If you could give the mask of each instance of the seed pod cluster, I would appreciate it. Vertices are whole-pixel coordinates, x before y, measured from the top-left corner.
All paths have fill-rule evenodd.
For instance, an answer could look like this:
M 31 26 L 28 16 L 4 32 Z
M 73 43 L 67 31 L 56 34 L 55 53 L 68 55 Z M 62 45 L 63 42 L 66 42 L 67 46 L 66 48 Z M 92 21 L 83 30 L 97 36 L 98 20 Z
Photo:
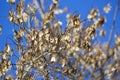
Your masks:
M 62 9 L 59 9 L 59 0 L 53 0 L 53 2 L 50 6 L 49 10 L 44 10 L 44 8 L 42 8 L 42 4 L 36 7 L 36 2 L 41 3 L 45 0 L 33 0 L 34 4 L 32 3 L 31 3 L 27 5 L 25 4 L 24 0 L 20 0 L 17 4 L 16 2 L 16 8 L 10 9 L 9 14 L 9 20 L 16 25 L 13 31 L 14 33 L 12 37 L 14 37 L 12 40 L 10 37 L 10 41 L 11 39 L 13 45 L 7 44 L 5 46 L 4 50 L 0 52 L 0 78 L 5 77 L 4 79 L 12 80 L 14 79 L 12 75 L 6 75 L 9 70 L 15 71 L 16 75 L 16 80 L 32 80 L 36 79 L 40 76 L 42 76 L 46 80 L 54 79 L 58 78 L 54 74 L 60 73 L 59 74 L 63 76 L 59 79 L 62 80 L 64 76 L 72 80 L 82 79 L 86 77 L 88 75 L 84 72 L 89 72 L 90 76 L 93 80 L 95 79 L 102 80 L 98 78 L 100 77 L 113 77 L 115 72 L 115 74 L 120 71 L 119 66 L 120 54 L 119 56 L 120 50 L 120 37 L 118 36 L 115 37 L 115 44 L 113 48 L 109 47 L 108 44 L 102 44 L 96 39 L 96 35 L 98 35 L 97 31 L 101 30 L 100 31 L 100 36 L 105 36 L 105 30 L 101 29 L 105 22 L 105 17 L 101 16 L 99 10 L 95 8 L 91 10 L 89 14 L 88 15 L 86 20 L 81 20 L 81 18 L 79 14 L 72 14 L 70 13 L 66 16 L 67 20 L 67 24 L 64 30 L 63 29 L 64 24 L 61 20 L 57 19 L 56 14 L 60 14 L 66 11 L 66 8 Z M 9 3 L 12 4 L 16 1 L 14 0 L 9 0 Z M 38 11 L 42 11 L 43 9 L 43 12 L 39 15 Z M 16 60 L 14 63 L 10 60 L 14 59 Z M 15 70 L 12 70 L 14 66 L 15 66 Z M 108 62 L 112 60 L 112 63 Z M 104 75 L 102 76 L 100 75 L 104 73 Z M 1 26 L 0 30 L 0 32 L 2 28 Z M 43 13 L 43 17 L 41 16 L 42 14 Z M 85 24 L 90 23 L 87 25 Z

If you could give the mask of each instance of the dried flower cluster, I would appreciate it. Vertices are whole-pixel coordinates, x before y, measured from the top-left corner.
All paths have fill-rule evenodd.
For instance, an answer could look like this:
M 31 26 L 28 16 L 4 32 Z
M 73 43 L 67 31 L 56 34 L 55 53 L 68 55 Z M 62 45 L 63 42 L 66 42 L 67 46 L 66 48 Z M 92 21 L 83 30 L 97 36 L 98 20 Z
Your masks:
M 27 9 L 24 5 L 25 0 L 20 0 L 20 2 L 16 4 L 16 10 L 12 9 L 9 12 L 9 20 L 13 23 L 18 26 L 18 30 L 13 29 L 14 33 L 14 38 L 15 48 L 10 47 L 10 45 L 6 43 L 6 46 L 3 52 L 0 52 L 0 56 L 2 56 L 2 58 L 0 58 L 0 77 L 7 80 L 34 80 L 36 76 L 40 76 L 47 80 L 54 78 L 52 79 L 59 80 L 57 79 L 64 80 L 65 75 L 67 77 L 71 80 L 82 80 L 87 76 L 87 72 L 85 73 L 86 69 L 88 71 L 91 76 L 90 80 L 95 80 L 93 79 L 99 80 L 103 79 L 106 77 L 109 79 L 115 79 L 120 75 L 118 75 L 120 70 L 119 65 L 120 67 L 120 37 L 118 36 L 115 37 L 115 46 L 112 48 L 104 47 L 108 45 L 109 44 L 104 44 L 102 45 L 98 43 L 100 42 L 95 41 L 94 43 L 92 42 L 97 34 L 96 31 L 97 30 L 103 26 L 106 20 L 105 17 L 101 17 L 99 10 L 95 8 L 91 10 L 89 14 L 88 15 L 87 19 L 88 20 L 83 23 L 81 19 L 80 20 L 80 15 L 70 14 L 67 15 L 67 26 L 65 30 L 64 31 L 61 29 L 62 23 L 60 20 L 56 20 L 55 16 L 62 13 L 66 11 L 66 8 L 62 9 L 58 9 L 58 4 L 59 0 L 53 0 L 53 2 L 50 7 L 48 12 L 46 12 L 41 4 L 39 8 L 37 3 L 42 3 L 42 1 L 38 2 L 38 0 L 32 0 L 36 3 L 34 4 L 28 4 Z M 12 69 L 13 66 L 16 66 L 17 70 L 14 70 L 16 74 L 16 77 L 15 77 L 11 75 L 7 75 L 7 72 Z M 19 60 L 15 64 L 11 64 L 11 62 L 10 57 L 14 57 L 12 56 L 16 56 Z M 100 34 L 101 36 L 105 36 L 105 31 L 101 29 Z M 9 0 L 8 2 L 14 6 L 15 0 Z M 91 22 L 91 24 L 86 27 L 82 26 L 87 22 Z M 37 11 L 40 12 L 41 18 L 41 23 L 39 20 Z M 14 50 L 18 51 L 20 56 L 16 55 L 15 55 Z M 62 77 L 55 77 L 58 73 L 62 75 Z M 34 26 L 31 26 L 30 22 L 34 24 Z M 41 27 L 39 28 L 35 27 L 37 26 Z

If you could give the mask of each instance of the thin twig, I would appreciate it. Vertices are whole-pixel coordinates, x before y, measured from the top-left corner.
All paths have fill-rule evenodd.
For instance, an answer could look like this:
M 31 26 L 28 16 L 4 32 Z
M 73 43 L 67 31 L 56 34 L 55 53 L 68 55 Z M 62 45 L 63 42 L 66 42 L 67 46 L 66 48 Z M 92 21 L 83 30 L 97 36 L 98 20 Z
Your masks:
M 37 0 L 33 0 L 34 3 L 37 8 L 38 6 L 38 10 L 40 14 L 42 19 L 44 18 L 44 13 L 42 7 L 40 7 Z
M 29 70 L 30 72 L 30 68 L 31 69 L 33 65 L 30 65 L 27 69 L 25 73 L 23 74 L 22 79 L 23 80 L 26 75 L 28 72 Z M 33 62 L 37 61 L 39 58 L 47 54 L 47 53 L 40 55 L 36 58 L 33 59 Z
M 40 0 L 40 6 L 43 13 L 44 13 L 44 0 Z
M 118 0 L 118 2 L 115 9 L 114 17 L 111 29 L 108 41 L 108 51 L 109 49 L 109 48 L 112 37 L 113 32 L 115 28 L 116 18 L 117 18 L 119 9 L 117 8 L 119 8 L 120 0 Z
M 80 62 L 82 65 L 83 66 L 90 72 L 92 76 L 94 76 L 95 79 L 97 79 L 97 74 L 93 72 L 95 71 L 91 69 L 89 65 L 86 64 L 86 63 L 80 55 Z
M 110 33 L 108 40 L 108 47 L 106 51 L 109 52 L 110 44 L 112 37 L 113 32 L 115 28 L 116 21 L 118 14 L 119 9 L 117 8 L 119 8 L 120 0 L 118 0 L 115 10 L 113 21 Z M 107 57 L 104 61 L 101 67 L 103 67 L 103 66 L 105 63 L 108 64 L 108 61 L 106 61 L 110 58 L 108 54 Z M 100 69 L 102 70 L 101 77 L 105 76 L 105 75 L 102 68 Z

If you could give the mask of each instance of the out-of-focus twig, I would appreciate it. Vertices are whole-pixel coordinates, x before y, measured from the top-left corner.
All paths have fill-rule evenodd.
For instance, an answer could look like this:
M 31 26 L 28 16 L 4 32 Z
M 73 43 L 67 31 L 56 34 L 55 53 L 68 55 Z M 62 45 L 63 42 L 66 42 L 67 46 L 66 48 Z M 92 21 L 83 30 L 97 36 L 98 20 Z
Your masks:
M 44 13 L 44 0 L 40 0 L 40 6 L 43 13 Z
M 118 0 L 115 10 L 113 21 L 110 33 L 108 40 L 108 46 L 106 50 L 108 52 L 109 52 L 110 44 L 112 37 L 113 32 L 115 28 L 115 25 L 118 14 L 119 8 L 120 0 Z M 103 61 L 103 65 L 100 67 L 104 67 L 102 66 L 106 63 L 107 64 L 110 62 L 106 61 L 110 58 L 108 54 L 107 53 L 107 58 Z M 102 68 L 101 68 L 102 73 L 101 71 L 101 77 L 105 76 L 105 75 Z
M 30 65 L 27 69 L 25 73 L 23 73 L 22 80 L 24 80 L 24 79 L 27 74 L 31 69 L 33 65 Z M 33 59 L 33 62 L 37 61 L 39 58 L 47 54 L 47 53 L 40 55 L 37 57 Z
M 90 66 L 86 64 L 86 63 L 80 55 L 80 62 L 82 65 L 83 66 L 88 70 L 95 79 L 97 79 L 98 76 L 95 72 L 94 74 L 94 70 L 92 70 Z
M 108 41 L 108 51 L 109 49 L 110 44 L 112 37 L 112 35 L 114 30 L 117 17 L 119 9 L 120 0 L 118 0 L 115 10 L 113 21 L 110 33 Z
M 44 18 L 44 15 L 43 6 L 43 4 L 44 6 L 43 1 L 39 7 L 38 0 L 33 0 L 34 3 L 37 8 L 38 6 L 38 10 L 40 14 L 42 19 Z M 42 1 L 44 0 L 39 0 Z M 43 7 L 40 7 L 41 6 Z

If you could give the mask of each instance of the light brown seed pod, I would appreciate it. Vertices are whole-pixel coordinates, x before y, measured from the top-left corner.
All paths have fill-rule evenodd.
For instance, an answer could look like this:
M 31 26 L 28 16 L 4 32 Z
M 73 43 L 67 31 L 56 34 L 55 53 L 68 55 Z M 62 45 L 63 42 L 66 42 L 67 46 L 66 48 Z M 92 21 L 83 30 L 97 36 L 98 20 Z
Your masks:
M 101 30 L 100 32 L 100 36 L 105 36 L 105 34 L 106 34 L 104 30 Z
M 110 4 L 107 4 L 103 9 L 105 13 L 109 13 L 111 9 L 111 8 Z
M 18 14 L 18 15 L 22 14 L 23 10 L 23 7 L 19 4 L 16 5 L 16 10 Z
M 12 23 L 14 16 L 14 12 L 15 11 L 11 10 L 9 12 L 9 19 Z
M 15 0 L 7 0 L 7 2 L 11 4 L 15 4 Z
M 103 16 L 99 17 L 97 21 L 95 22 L 95 26 L 97 29 L 103 26 L 103 25 L 106 21 L 105 17 L 101 17 Z
M 118 45 L 120 44 L 120 36 L 116 36 L 115 34 L 115 44 Z
M 22 16 L 23 22 L 27 22 L 29 15 L 28 13 L 24 12 L 23 11 Z
M 88 20 L 95 20 L 98 15 L 99 17 L 99 10 L 97 9 L 92 9 L 88 15 L 88 17 L 87 15 Z

